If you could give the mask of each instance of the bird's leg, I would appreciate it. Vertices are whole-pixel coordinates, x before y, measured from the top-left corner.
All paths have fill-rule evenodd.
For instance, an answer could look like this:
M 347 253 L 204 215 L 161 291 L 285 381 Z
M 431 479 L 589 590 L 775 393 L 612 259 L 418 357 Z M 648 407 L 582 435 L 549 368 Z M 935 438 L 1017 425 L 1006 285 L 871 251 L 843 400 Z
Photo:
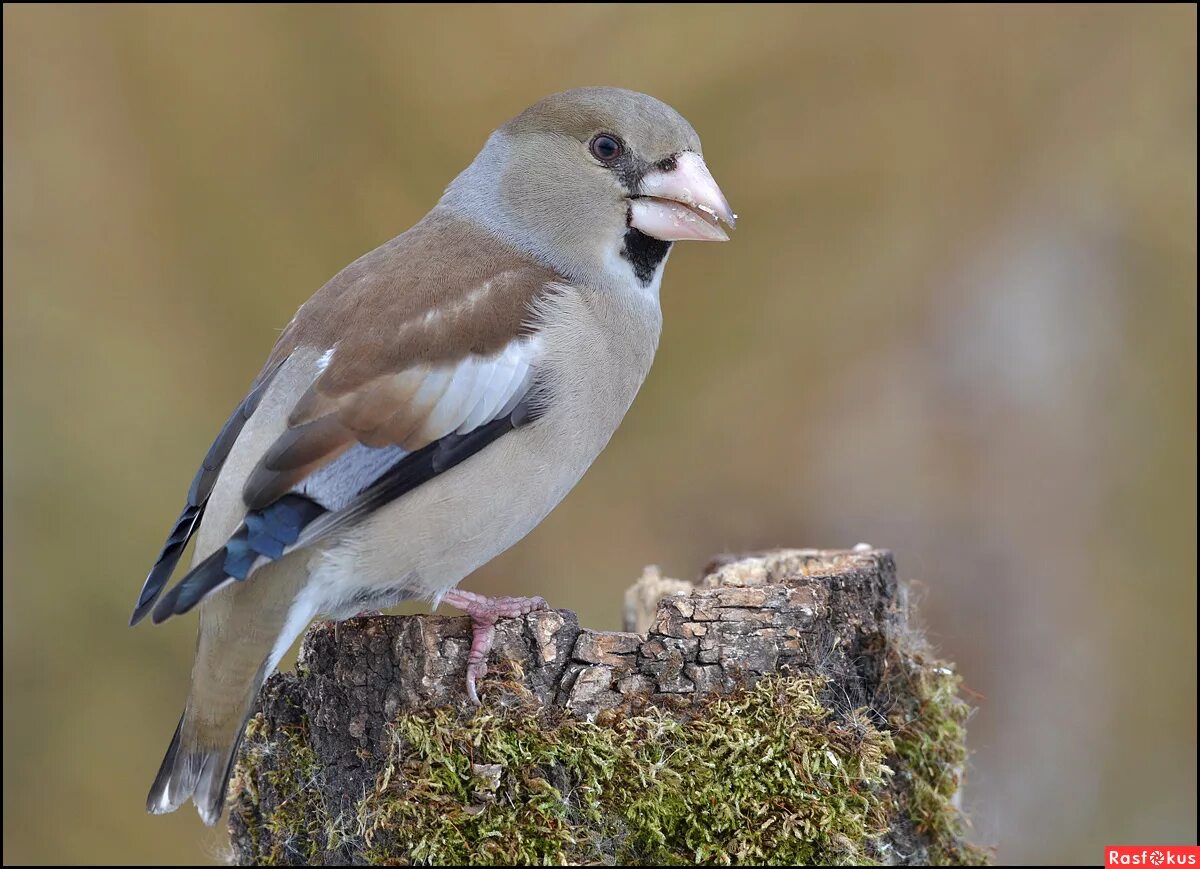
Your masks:
M 547 607 L 546 601 L 540 597 L 501 597 L 493 598 L 457 589 L 452 589 L 443 596 L 443 601 L 465 612 L 472 620 L 473 635 L 467 670 L 467 692 L 472 704 L 480 705 L 475 683 L 487 673 L 487 659 L 494 639 L 496 622 L 500 618 L 516 618 Z

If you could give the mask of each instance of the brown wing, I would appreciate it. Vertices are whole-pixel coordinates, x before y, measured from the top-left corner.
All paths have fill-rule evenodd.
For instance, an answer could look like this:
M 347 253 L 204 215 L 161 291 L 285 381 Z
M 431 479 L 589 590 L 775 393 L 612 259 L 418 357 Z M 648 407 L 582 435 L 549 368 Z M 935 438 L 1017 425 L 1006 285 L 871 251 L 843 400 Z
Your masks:
M 292 409 L 286 431 L 273 444 L 248 479 L 242 497 L 252 510 L 273 502 L 357 443 L 372 447 L 397 446 L 411 452 L 471 423 L 479 425 L 514 403 L 528 385 L 539 342 L 527 327 L 531 303 L 552 283 L 563 280 L 557 273 L 506 247 L 471 224 L 435 211 L 416 227 L 351 264 L 302 307 L 277 343 L 272 362 L 303 346 L 323 351 L 321 373 Z

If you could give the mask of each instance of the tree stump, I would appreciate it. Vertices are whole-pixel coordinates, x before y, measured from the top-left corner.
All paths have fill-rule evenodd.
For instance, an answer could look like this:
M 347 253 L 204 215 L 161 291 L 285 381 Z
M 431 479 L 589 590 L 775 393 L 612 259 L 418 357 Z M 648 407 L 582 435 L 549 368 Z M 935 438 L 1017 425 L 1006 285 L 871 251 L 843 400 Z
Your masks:
M 271 677 L 247 726 L 234 779 L 230 828 L 237 862 L 270 864 L 499 864 L 862 863 L 912 864 L 985 862 L 989 854 L 966 843 L 956 795 L 966 757 L 964 724 L 970 709 L 958 696 L 958 678 L 949 665 L 934 659 L 913 627 L 890 553 L 861 546 L 852 551 L 782 550 L 748 557 L 715 559 L 697 584 L 664 578 L 650 568 L 625 596 L 626 632 L 582 630 L 571 611 L 543 611 L 499 623 L 478 710 L 465 699 L 464 676 L 471 632 L 468 618 L 440 616 L 372 617 L 313 627 L 305 637 L 296 671 Z

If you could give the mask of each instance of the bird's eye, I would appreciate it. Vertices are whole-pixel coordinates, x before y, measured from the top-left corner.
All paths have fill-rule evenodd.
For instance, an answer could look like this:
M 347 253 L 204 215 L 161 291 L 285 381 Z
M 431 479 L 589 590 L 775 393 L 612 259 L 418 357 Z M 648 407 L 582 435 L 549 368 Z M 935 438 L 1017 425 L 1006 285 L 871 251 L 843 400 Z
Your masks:
M 621 155 L 623 149 L 620 141 L 613 136 L 606 134 L 599 134 L 593 138 L 590 144 L 590 151 L 596 158 L 603 162 L 611 162 Z

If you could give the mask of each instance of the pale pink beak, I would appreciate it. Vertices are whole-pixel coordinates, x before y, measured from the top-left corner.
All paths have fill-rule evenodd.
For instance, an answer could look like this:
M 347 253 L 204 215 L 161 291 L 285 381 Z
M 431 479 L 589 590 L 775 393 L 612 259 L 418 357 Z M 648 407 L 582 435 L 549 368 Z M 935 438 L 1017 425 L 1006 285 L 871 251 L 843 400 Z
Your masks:
M 696 240 L 726 241 L 730 238 L 718 223 L 723 221 L 731 227 L 735 226 L 736 217 L 700 155 L 689 151 L 677 156 L 674 167 L 668 171 L 653 171 L 642 179 L 640 195 L 631 200 L 631 226 L 652 237 L 666 241 Z

